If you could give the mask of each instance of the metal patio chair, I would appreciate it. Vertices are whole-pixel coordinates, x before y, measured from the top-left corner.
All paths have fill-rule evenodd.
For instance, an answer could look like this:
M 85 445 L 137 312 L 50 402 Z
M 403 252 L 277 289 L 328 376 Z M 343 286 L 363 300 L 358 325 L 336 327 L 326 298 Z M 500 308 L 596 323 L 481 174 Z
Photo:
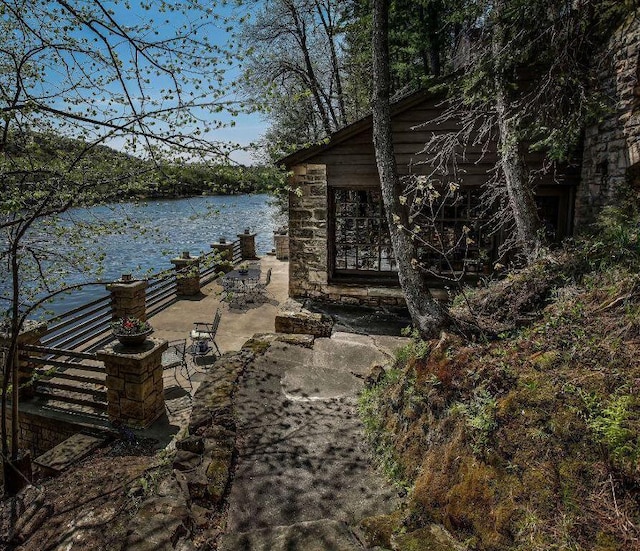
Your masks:
M 180 373 L 188 381 L 190 389 L 193 389 L 193 385 L 191 379 L 191 373 L 190 373 L 186 355 L 187 349 L 186 339 L 182 339 L 180 340 L 170 341 L 168 344 L 168 348 L 162 353 L 162 362 L 163 370 L 173 369 L 174 378 L 179 385 L 180 383 L 178 376 Z
M 272 270 L 273 269 L 269 268 L 266 273 L 265 281 L 263 282 L 259 281 L 251 288 L 250 292 L 252 297 L 254 301 L 263 300 L 267 297 L 269 297 L 269 293 L 267 288 L 271 280 Z
M 194 322 L 194 327 L 190 334 L 191 344 L 189 348 L 189 353 L 195 358 L 199 356 L 204 356 L 215 349 L 218 355 L 222 355 L 215 340 L 221 318 L 221 312 L 217 307 L 212 323 L 206 322 Z

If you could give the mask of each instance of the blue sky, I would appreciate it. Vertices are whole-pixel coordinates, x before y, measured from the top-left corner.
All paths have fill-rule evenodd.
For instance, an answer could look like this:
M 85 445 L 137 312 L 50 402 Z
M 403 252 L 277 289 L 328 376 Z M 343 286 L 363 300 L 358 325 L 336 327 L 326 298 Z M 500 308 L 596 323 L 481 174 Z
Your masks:
M 190 67 L 185 61 L 194 42 L 207 41 L 222 52 L 230 50 L 227 44 L 237 27 L 237 19 L 244 15 L 249 8 L 224 0 L 213 1 L 187 0 L 183 1 L 106 0 L 101 4 L 114 11 L 110 14 L 118 25 L 136 29 L 133 34 L 144 40 L 157 41 L 171 38 L 183 24 L 188 24 L 190 43 L 180 43 L 181 58 L 174 57 L 172 61 L 182 68 Z M 65 57 L 53 55 L 43 58 L 43 63 L 48 63 L 46 76 L 41 81 L 35 80 L 33 90 L 35 94 L 44 98 L 48 96 L 56 108 L 84 114 L 95 108 L 100 115 L 96 118 L 117 120 L 127 112 L 126 102 L 112 102 L 113 93 L 122 95 L 122 89 L 117 80 L 108 81 L 102 90 L 92 83 L 112 70 L 103 65 L 103 71 L 95 69 L 90 54 L 69 54 Z M 188 130 L 191 136 L 198 130 L 211 129 L 206 137 L 212 141 L 231 142 L 246 146 L 260 139 L 267 126 L 263 115 L 256 113 L 243 113 L 233 116 L 223 109 L 214 113 L 199 108 L 195 113 L 203 120 L 194 126 L 181 124 L 174 127 Z M 231 102 L 241 99 L 231 84 L 239 75 L 238 61 L 228 62 L 222 54 L 215 51 L 209 51 L 209 56 L 222 59 L 214 65 L 206 65 L 207 58 L 193 55 L 192 59 L 203 60 L 198 69 L 205 74 L 201 83 L 180 84 L 183 97 L 191 95 L 203 102 Z M 145 71 L 140 79 L 127 80 L 129 89 L 123 98 L 132 97 L 138 109 L 163 109 L 174 104 L 168 93 L 175 89 L 171 81 L 155 70 L 152 62 L 143 61 Z M 69 24 L 69 14 L 56 2 L 51 2 L 50 6 L 34 4 L 34 9 L 50 10 L 30 13 L 37 26 L 57 39 L 56 29 Z M 64 30 L 70 40 L 85 41 L 82 45 L 109 58 L 107 47 L 93 33 L 72 23 L 69 31 Z M 132 50 L 126 41 L 98 25 L 100 32 L 106 33 L 122 63 L 124 72 L 132 66 Z M 74 0 L 69 3 L 76 9 L 88 8 L 96 11 L 98 18 L 108 19 L 93 2 Z M 232 160 L 249 165 L 258 159 L 249 152 L 232 153 Z M 126 137 L 118 136 L 104 143 L 118 149 L 125 149 Z M 222 87 L 216 80 L 218 70 L 224 71 Z M 89 75 L 85 85 L 76 88 L 72 85 Z M 189 6 L 186 15 L 172 8 Z M 161 56 L 163 51 L 150 48 L 149 52 Z M 153 128 L 165 130 L 162 120 Z M 144 82 L 149 79 L 140 91 L 138 81 Z M 83 124 L 77 124 L 76 131 L 82 132 Z M 95 129 L 94 137 L 100 136 L 100 129 Z M 261 0 L 252 0 L 254 7 Z M 63 124 L 57 127 L 65 133 Z M 172 42 L 171 47 L 176 48 L 176 42 Z M 72 132 L 74 126 L 67 126 Z
M 228 124 L 229 126 L 215 130 L 212 137 L 218 140 L 236 143 L 242 146 L 247 146 L 258 141 L 266 129 L 267 125 L 264 115 L 257 113 L 241 113 L 235 117 L 223 112 L 215 115 L 220 121 Z M 215 26 L 216 33 L 209 37 L 215 45 L 221 48 L 227 48 L 227 41 L 231 40 L 233 32 L 237 30 L 237 20 L 247 15 L 247 12 L 251 10 L 251 6 L 259 5 L 258 1 L 249 2 L 245 5 L 235 0 L 205 0 L 204 4 L 210 7 L 211 11 L 210 23 Z M 234 161 L 244 164 L 251 164 L 258 161 L 257 157 L 248 152 L 238 151 L 231 156 Z M 237 63 L 225 68 L 229 80 L 237 78 L 240 74 Z M 137 2 L 131 4 L 131 10 L 134 15 L 143 18 L 149 13 L 141 8 Z M 181 4 L 180 1 L 171 0 L 167 3 Z M 229 99 L 234 100 L 233 93 L 231 89 Z

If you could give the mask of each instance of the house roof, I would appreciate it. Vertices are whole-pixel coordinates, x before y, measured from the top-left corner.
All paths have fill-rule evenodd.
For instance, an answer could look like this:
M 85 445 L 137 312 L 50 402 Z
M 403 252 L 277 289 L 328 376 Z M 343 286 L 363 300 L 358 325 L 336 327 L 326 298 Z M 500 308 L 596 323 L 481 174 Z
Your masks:
M 372 118 L 372 114 L 370 114 L 334 132 L 323 142 L 302 148 L 278 160 L 277 164 L 283 165 L 288 169 L 301 163 L 306 161 L 320 153 L 332 148 L 344 142 L 350 138 L 372 127 L 373 122 Z M 443 95 L 444 91 L 432 88 L 430 89 L 423 89 L 409 94 L 392 103 L 391 108 L 391 114 L 392 118 L 397 115 L 406 111 L 427 100 Z

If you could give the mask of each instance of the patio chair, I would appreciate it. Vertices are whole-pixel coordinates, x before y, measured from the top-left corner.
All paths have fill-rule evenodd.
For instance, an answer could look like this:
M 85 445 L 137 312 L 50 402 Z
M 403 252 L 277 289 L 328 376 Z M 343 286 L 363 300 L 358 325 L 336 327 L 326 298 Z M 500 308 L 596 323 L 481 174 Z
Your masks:
M 217 353 L 221 356 L 221 353 L 215 339 L 219 327 L 221 316 L 220 308 L 217 308 L 212 323 L 206 322 L 194 322 L 194 327 L 190 334 L 191 343 L 190 352 L 193 357 L 206 355 L 214 349 L 210 345 L 214 346 Z
M 178 376 L 179 372 L 189 383 L 190 388 L 193 389 L 193 385 L 191 380 L 191 376 L 188 365 L 186 355 L 187 350 L 186 339 L 169 341 L 167 350 L 162 353 L 162 362 L 163 370 L 173 369 L 174 377 L 177 383 L 180 384 Z
M 257 282 L 251 289 L 251 294 L 254 300 L 259 299 L 263 299 L 269 295 L 267 288 L 270 283 L 272 273 L 272 269 L 270 267 L 266 273 L 265 282 Z

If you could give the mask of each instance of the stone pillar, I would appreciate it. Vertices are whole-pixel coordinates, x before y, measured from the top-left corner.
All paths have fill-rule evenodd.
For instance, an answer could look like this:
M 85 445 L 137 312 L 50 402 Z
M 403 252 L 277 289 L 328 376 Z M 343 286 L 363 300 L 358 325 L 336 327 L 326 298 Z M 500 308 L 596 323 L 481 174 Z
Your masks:
M 18 385 L 19 399 L 25 399 L 33 397 L 34 391 L 33 385 L 28 384 L 34 374 L 36 363 L 29 361 L 29 356 L 37 356 L 38 354 L 27 352 L 22 350 L 23 345 L 39 345 L 41 337 L 46 332 L 47 324 L 31 320 L 28 320 L 24 323 L 23 328 L 18 337 Z M 4 348 L 10 346 L 10 336 L 6 333 L 0 333 L 0 347 Z
M 176 274 L 177 296 L 194 296 L 200 294 L 200 273 L 199 269 L 200 261 L 200 257 L 190 257 L 188 251 L 184 251 L 181 257 L 172 259 L 170 262 L 175 266 Z
M 329 264 L 327 240 L 328 236 L 327 206 L 328 202 L 328 194 L 326 165 L 303 164 L 293 167 L 293 174 L 290 179 L 291 189 L 300 188 L 301 194 L 289 192 L 289 296 L 294 297 L 317 298 L 325 297 L 330 294 L 328 283 L 328 279 L 331 268 Z
M 132 316 L 144 321 L 146 320 L 146 294 L 147 282 L 142 280 L 128 280 L 124 275 L 121 279 L 107 285 L 106 288 L 111 294 L 112 319 L 117 319 L 129 316 Z
M 210 245 L 212 249 L 218 253 L 220 259 L 218 262 L 216 269 L 218 271 L 223 271 L 227 272 L 231 270 L 233 265 L 233 243 L 229 243 L 225 241 L 221 242 L 214 243 Z
M 289 236 L 286 234 L 274 233 L 274 239 L 275 251 L 276 259 L 281 260 L 287 260 L 289 257 Z
M 245 233 L 239 234 L 236 236 L 240 239 L 241 252 L 242 260 L 250 260 L 257 259 L 255 248 L 255 238 L 256 234 L 245 231 Z
M 168 347 L 167 341 L 148 337 L 144 344 L 136 347 L 125 347 L 118 343 L 108 345 L 97 353 L 97 357 L 105 364 L 108 408 L 108 417 L 111 422 L 118 421 L 135 428 L 147 428 L 165 412 L 163 381 L 162 354 Z

